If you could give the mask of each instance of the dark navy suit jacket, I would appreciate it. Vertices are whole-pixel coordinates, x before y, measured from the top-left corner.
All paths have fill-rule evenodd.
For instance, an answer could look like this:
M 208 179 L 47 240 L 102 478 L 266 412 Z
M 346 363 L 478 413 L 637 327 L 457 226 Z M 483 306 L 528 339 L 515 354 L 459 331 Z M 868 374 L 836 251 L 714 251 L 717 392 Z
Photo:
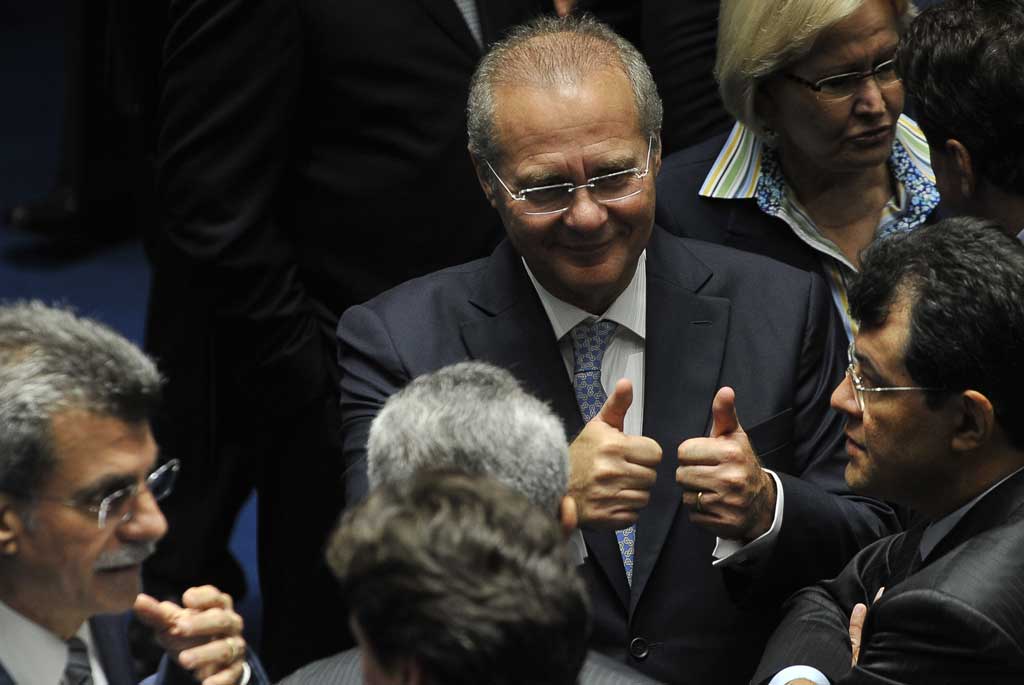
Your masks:
M 751 676 L 784 597 L 802 586 L 835 574 L 858 549 L 892 530 L 891 510 L 875 501 L 850 496 L 844 481 L 843 419 L 829 408 L 829 396 L 844 375 L 843 345 L 825 286 L 817 277 L 761 257 L 705 243 L 678 239 L 656 227 L 648 247 L 644 433 L 662 445 L 663 456 L 648 507 L 639 513 L 632 589 L 628 587 L 614 532 L 584 530 L 589 556 L 582 570 L 589 585 L 594 611 L 593 647 L 626 662 L 657 680 L 682 683 L 741 682 Z M 485 360 L 512 371 L 529 391 L 550 403 L 572 437 L 582 428 L 582 418 L 548 318 L 514 248 L 506 241 L 490 257 L 411 281 L 345 313 L 339 324 L 343 427 L 350 502 L 365 491 L 365 448 L 369 424 L 387 398 L 413 377 L 465 359 Z M 724 573 L 711 565 L 714 535 L 690 523 L 675 478 L 677 446 L 685 439 L 708 434 L 714 392 L 725 384 L 736 389 L 738 415 L 763 463 L 780 474 L 785 492 L 784 521 L 772 555 L 756 573 Z M 740 608 L 732 600 L 738 597 L 758 608 Z

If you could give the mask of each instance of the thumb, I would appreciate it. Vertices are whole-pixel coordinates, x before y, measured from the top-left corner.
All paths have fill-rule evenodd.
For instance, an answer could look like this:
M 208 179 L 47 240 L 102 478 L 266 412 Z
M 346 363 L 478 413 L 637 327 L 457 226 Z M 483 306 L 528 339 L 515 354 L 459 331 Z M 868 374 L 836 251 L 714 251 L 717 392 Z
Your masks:
M 631 405 L 633 397 L 632 383 L 626 379 L 620 379 L 616 384 L 611 395 L 606 400 L 604 404 L 594 419 L 600 420 L 620 431 L 624 431 L 624 418 Z
M 714 438 L 728 435 L 742 430 L 735 408 L 735 391 L 729 387 L 723 387 L 718 390 L 714 399 L 712 408 L 713 420 L 710 437 Z

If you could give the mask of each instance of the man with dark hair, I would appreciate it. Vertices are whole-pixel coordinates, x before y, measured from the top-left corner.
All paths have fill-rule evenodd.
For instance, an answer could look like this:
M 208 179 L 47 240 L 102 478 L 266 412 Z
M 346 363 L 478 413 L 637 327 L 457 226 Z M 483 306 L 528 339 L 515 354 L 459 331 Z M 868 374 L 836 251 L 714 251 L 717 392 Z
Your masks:
M 354 503 L 364 492 L 369 425 L 389 397 L 417 376 L 465 359 L 489 361 L 514 373 L 528 392 L 551 404 L 571 437 L 568 488 L 578 514 L 587 556 L 581 568 L 591 594 L 595 625 L 591 646 L 663 682 L 737 682 L 751 675 L 784 597 L 801 586 L 836 573 L 859 548 L 890 531 L 892 511 L 874 500 L 851 497 L 843 481 L 842 420 L 824 401 L 842 377 L 842 348 L 825 285 L 817 278 L 761 257 L 671 236 L 654 226 L 655 177 L 660 167 L 661 102 L 649 70 L 637 50 L 607 27 L 586 17 L 531 21 L 491 48 L 475 72 L 468 103 L 469 146 L 483 192 L 502 219 L 508 237 L 490 257 L 414 280 L 346 312 L 339 323 L 342 411 L 348 495 Z
M 183 596 L 183 607 L 140 594 L 140 567 L 168 528 L 157 501 L 170 492 L 179 465 L 175 459 L 156 466 L 157 450 L 148 421 L 160 397 L 161 379 L 152 361 L 128 341 L 101 324 L 37 303 L 0 306 L 0 636 L 0 683 L 105 683 L 120 685 L 137 682 L 127 644 L 127 611 L 133 607 L 141 620 L 155 629 L 157 638 L 175 665 L 164 664 L 156 682 L 195 682 L 182 669 L 218 685 L 266 681 L 259 668 L 247 662 L 240 617 L 232 610 L 232 598 L 211 586 L 191 588 Z
M 1024 0 L 947 0 L 921 13 L 902 37 L 898 53 L 898 67 L 908 94 L 917 102 L 918 121 L 929 141 L 932 164 L 944 205 L 956 212 L 996 220 L 1006 231 L 1024 240 L 1024 125 L 1024 5 Z
M 801 676 L 818 683 L 927 683 L 932 684 L 1021 683 L 1024 676 L 1024 445 L 1024 247 L 991 222 L 956 217 L 915 232 L 880 241 L 864 255 L 862 273 L 851 292 L 851 309 L 861 328 L 851 348 L 847 377 L 832 396 L 833 405 L 848 416 L 846 479 L 853 489 L 907 505 L 925 517 L 907 532 L 881 540 L 859 553 L 836 579 L 805 589 L 789 601 L 788 614 L 770 642 L 755 681 L 790 682 Z M 817 672 L 780 669 L 793 663 L 813 666 Z
M 364 676 L 368 685 L 391 683 L 451 685 L 504 684 L 573 685 L 585 655 L 589 612 L 585 586 L 576 572 L 556 520 L 522 496 L 490 478 L 454 472 L 423 472 L 409 479 L 380 486 L 360 507 L 347 512 L 328 546 L 327 557 L 350 611 L 350 626 L 362 650 Z

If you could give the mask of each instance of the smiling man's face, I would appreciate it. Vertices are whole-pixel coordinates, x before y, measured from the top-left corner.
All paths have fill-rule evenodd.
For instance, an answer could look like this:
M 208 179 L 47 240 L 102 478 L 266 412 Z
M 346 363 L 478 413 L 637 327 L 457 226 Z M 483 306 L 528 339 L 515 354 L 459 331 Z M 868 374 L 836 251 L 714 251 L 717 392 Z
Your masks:
M 131 515 L 128 521 L 112 516 L 103 529 L 98 527 L 96 513 L 88 510 L 113 491 L 143 481 L 156 464 L 157 448 L 147 422 L 129 424 L 112 417 L 68 409 L 53 416 L 52 436 L 57 465 L 31 501 L 19 512 L 11 507 L 4 511 L 4 527 L 8 540 L 2 551 L 4 601 L 21 613 L 64 638 L 74 632 L 83 621 L 96 614 L 129 610 L 141 588 L 140 563 L 166 531 L 167 523 L 148 489 L 141 488 L 137 497 L 127 505 Z
M 630 83 L 621 69 L 610 68 L 583 76 L 579 83 L 547 88 L 527 86 L 501 86 L 495 89 L 497 138 L 503 153 L 501 160 L 488 160 L 512 191 L 561 183 L 584 184 L 587 179 L 631 168 L 644 169 L 651 141 L 640 129 Z M 489 170 L 481 170 L 482 184 L 493 206 L 500 212 L 509 238 L 542 285 L 557 297 L 593 313 L 602 313 L 632 279 L 639 257 L 649 241 L 653 224 L 655 200 L 654 180 L 661 163 L 657 138 L 650 153 L 649 172 L 642 180 L 640 193 L 616 202 L 600 203 L 584 188 L 573 192 L 570 207 L 561 213 L 529 216 L 494 179 L 488 177 Z

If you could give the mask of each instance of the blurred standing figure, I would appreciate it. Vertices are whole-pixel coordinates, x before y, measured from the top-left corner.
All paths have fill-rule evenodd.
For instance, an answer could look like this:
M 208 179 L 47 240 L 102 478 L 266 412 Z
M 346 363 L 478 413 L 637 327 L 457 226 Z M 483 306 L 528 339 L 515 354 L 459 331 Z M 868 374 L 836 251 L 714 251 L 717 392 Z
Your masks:
M 928 139 L 937 182 L 946 205 L 951 211 L 995 220 L 1009 232 L 1024 241 L 1024 69 L 1024 0 L 951 0 L 921 14 L 903 36 L 898 55 L 898 67 L 908 93 L 915 98 L 920 125 Z
M 849 338 L 855 333 L 855 325 L 847 313 L 847 284 L 859 267 L 859 253 L 878 236 L 911 230 L 930 219 L 939 202 L 924 137 L 912 120 L 901 116 L 905 95 L 893 61 L 900 35 L 916 12 L 909 0 L 724 0 L 721 10 L 716 74 L 725 106 L 738 121 L 730 133 L 681 152 L 667 159 L 658 182 L 657 222 L 671 232 L 759 253 L 821 275 L 829 285 Z
M 470 77 L 483 48 L 509 27 L 541 10 L 535 0 L 480 4 L 450 0 L 397 1 L 173 0 L 170 4 L 164 58 L 157 182 L 163 217 L 148 242 L 155 269 L 146 343 L 168 378 L 167 409 L 157 427 L 162 444 L 185 462 L 181 484 L 166 508 L 172 531 L 146 571 L 151 588 L 171 595 L 200 576 L 238 587 L 241 578 L 226 546 L 235 515 L 254 485 L 260 493 L 260 568 L 265 610 L 265 653 L 272 676 L 344 647 L 334 624 L 341 612 L 321 550 L 343 504 L 333 327 L 342 310 L 415 275 L 487 254 L 501 236 L 500 222 L 478 190 L 466 147 L 464 110 Z

